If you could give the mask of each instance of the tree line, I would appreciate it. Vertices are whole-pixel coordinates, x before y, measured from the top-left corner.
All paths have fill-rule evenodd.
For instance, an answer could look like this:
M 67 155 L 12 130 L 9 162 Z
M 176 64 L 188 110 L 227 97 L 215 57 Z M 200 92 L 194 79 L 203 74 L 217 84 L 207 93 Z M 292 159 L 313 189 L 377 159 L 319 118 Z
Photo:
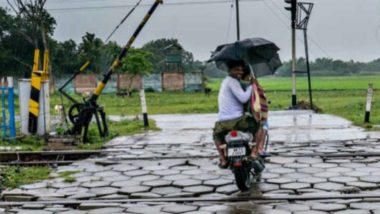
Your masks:
M 369 62 L 356 62 L 352 60 L 346 61 L 340 60 L 336 60 L 329 58 L 318 58 L 310 62 L 310 69 L 313 76 L 334 76 L 357 75 L 373 75 L 380 74 L 380 59 L 373 60 Z M 227 73 L 218 69 L 214 63 L 204 64 L 204 72 L 207 76 L 212 77 L 221 78 L 228 74 Z M 288 60 L 283 62 L 283 64 L 275 73 L 276 76 L 288 77 L 291 76 L 292 70 L 292 61 Z M 297 61 L 297 71 L 306 71 L 306 63 L 305 58 L 298 58 Z
M 356 75 L 363 75 L 380 74 L 380 59 L 376 59 L 369 62 L 356 62 L 352 60 L 347 61 L 339 60 L 335 60 L 331 58 L 318 58 L 310 62 L 310 69 L 313 75 L 322 76 L 333 76 Z M 283 62 L 283 66 L 279 68 L 276 74 L 280 76 L 290 76 L 292 68 L 292 62 L 290 61 Z M 305 58 L 299 58 L 297 61 L 297 70 L 301 70 L 306 71 L 306 62 Z
M 11 15 L 9 10 L 0 7 L 0 70 L 2 75 L 12 75 L 30 77 L 33 64 L 33 54 L 35 48 L 44 49 L 48 49 L 50 54 L 50 59 L 51 73 L 56 77 L 72 74 L 79 70 L 85 62 L 90 61 L 87 72 L 96 74 L 103 73 L 112 63 L 123 47 L 116 42 L 112 41 L 106 43 L 94 34 L 87 32 L 82 38 L 81 42 L 77 43 L 73 40 L 61 41 L 57 41 L 52 37 L 56 24 L 55 20 L 45 9 L 41 8 L 42 12 L 36 17 L 32 17 L 22 13 L 22 12 Z M 130 53 L 130 59 L 138 60 L 147 60 L 151 65 L 141 62 L 140 65 L 145 64 L 144 68 L 148 68 L 154 72 L 162 72 L 167 67 L 166 58 L 167 56 L 175 53 L 181 57 L 180 69 L 186 72 L 203 69 L 203 62 L 195 61 L 192 53 L 184 49 L 177 39 L 171 38 L 164 38 L 148 42 L 139 50 L 134 49 Z M 35 11 L 33 3 L 25 3 L 25 10 Z M 123 73 L 123 69 L 135 68 L 137 64 L 128 66 L 123 66 L 118 70 Z M 43 19 L 42 26 L 32 23 L 36 19 Z M 172 46 L 176 48 L 170 49 Z
M 12 75 L 29 77 L 31 73 L 33 61 L 33 53 L 35 48 L 48 49 L 50 53 L 50 67 L 51 73 L 55 76 L 63 76 L 71 74 L 77 71 L 87 61 L 91 62 L 87 72 L 98 74 L 105 71 L 119 53 L 122 47 L 117 43 L 112 41 L 106 43 L 94 34 L 86 33 L 82 38 L 81 42 L 77 43 L 73 40 L 61 41 L 57 41 L 52 37 L 56 24 L 55 20 L 44 8 L 45 0 L 34 1 L 18 0 L 13 0 L 18 3 L 11 9 L 0 8 L 0 69 L 1 75 Z M 148 68 L 153 72 L 161 72 L 169 68 L 166 60 L 168 56 L 178 54 L 181 59 L 181 67 L 175 69 L 180 69 L 186 72 L 197 71 L 204 71 L 207 76 L 214 77 L 221 77 L 226 74 L 219 71 L 214 64 L 206 64 L 205 62 L 195 60 L 192 53 L 184 49 L 177 39 L 173 38 L 162 38 L 147 43 L 139 50 L 130 52 L 138 56 L 131 56 L 134 60 L 141 61 L 140 65 L 144 68 Z M 310 65 L 313 75 L 337 75 L 370 74 L 378 73 L 380 70 L 380 58 L 366 63 L 361 62 L 337 60 L 329 58 L 319 58 L 310 62 Z M 281 76 L 290 76 L 291 72 L 291 61 L 285 61 L 275 74 Z M 297 60 L 298 70 L 305 70 L 306 64 L 304 57 Z M 123 66 L 120 71 L 127 69 L 136 68 L 136 65 Z M 141 60 L 146 60 L 151 64 L 147 64 Z M 13 15 L 9 14 L 13 10 Z

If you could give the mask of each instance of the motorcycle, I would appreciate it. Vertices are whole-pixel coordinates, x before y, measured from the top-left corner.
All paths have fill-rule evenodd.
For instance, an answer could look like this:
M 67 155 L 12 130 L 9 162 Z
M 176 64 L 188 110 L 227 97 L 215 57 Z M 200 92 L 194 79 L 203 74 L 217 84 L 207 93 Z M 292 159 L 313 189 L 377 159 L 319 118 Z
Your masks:
M 237 186 L 241 191 L 246 191 L 250 189 L 252 183 L 260 181 L 261 172 L 264 170 L 265 166 L 262 157 L 252 160 L 251 157 L 251 149 L 254 145 L 251 143 L 253 139 L 253 134 L 235 130 L 229 132 L 225 137 L 225 141 L 226 143 L 223 147 L 226 152 L 226 155 L 229 166 L 228 168 L 233 172 Z M 268 142 L 268 135 L 266 135 L 266 146 Z

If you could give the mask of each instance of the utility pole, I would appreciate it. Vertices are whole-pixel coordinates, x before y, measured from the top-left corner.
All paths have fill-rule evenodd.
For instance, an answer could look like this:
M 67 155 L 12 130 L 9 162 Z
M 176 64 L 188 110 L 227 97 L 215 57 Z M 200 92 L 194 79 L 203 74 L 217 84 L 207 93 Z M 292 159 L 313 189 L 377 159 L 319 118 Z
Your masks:
M 308 80 L 308 86 L 309 96 L 310 106 L 311 110 L 315 109 L 313 107 L 312 88 L 311 83 L 310 69 L 309 56 L 307 33 L 307 29 L 305 29 L 303 30 L 304 34 L 305 51 L 306 61 L 306 65 Z
M 239 0 L 236 0 L 236 19 L 237 25 L 236 23 L 237 29 L 237 39 L 239 42 L 240 38 L 240 25 L 239 10 Z
M 304 41 L 306 60 L 306 67 L 307 71 L 306 71 L 308 78 L 308 85 L 309 93 L 310 107 L 313 111 L 314 108 L 313 103 L 312 93 L 311 78 L 310 69 L 309 56 L 308 43 L 307 30 L 308 24 L 314 4 L 312 3 L 303 2 L 299 2 L 298 4 L 299 12 L 299 16 L 300 20 L 296 21 L 298 22 L 296 28 L 302 30 L 303 30 L 304 36 Z
M 307 73 L 308 79 L 309 96 L 310 102 L 310 108 L 314 110 L 312 96 L 311 79 L 309 59 L 308 41 L 307 36 L 307 28 L 314 3 L 302 2 L 297 2 L 297 0 L 285 0 L 286 3 L 290 3 L 290 7 L 284 7 L 291 12 L 291 16 L 292 24 L 291 23 L 292 31 L 292 76 L 293 80 L 292 103 L 292 108 L 295 109 L 297 108 L 296 85 L 296 73 Z M 306 60 L 306 71 L 297 71 L 296 64 L 296 43 L 295 45 L 296 30 L 303 30 L 304 36 L 304 41 Z
M 285 0 L 286 3 L 291 5 L 287 6 L 289 7 L 285 7 L 285 9 L 291 12 L 291 22 L 292 34 L 291 38 L 292 42 L 292 88 L 292 108 L 295 109 L 297 105 L 296 86 L 296 39 L 296 26 L 297 6 L 297 0 Z

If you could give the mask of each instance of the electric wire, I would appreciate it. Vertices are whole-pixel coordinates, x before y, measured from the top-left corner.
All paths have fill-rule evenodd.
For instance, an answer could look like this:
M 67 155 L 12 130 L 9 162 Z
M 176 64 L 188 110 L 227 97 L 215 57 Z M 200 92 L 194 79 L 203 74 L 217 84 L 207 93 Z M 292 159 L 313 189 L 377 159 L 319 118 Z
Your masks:
M 113 35 L 119 28 L 128 18 L 140 4 L 142 0 L 139 0 L 135 5 L 126 15 L 121 21 L 114 29 L 111 33 L 107 38 L 104 43 L 107 43 L 109 40 Z
M 77 7 L 55 8 L 49 8 L 46 10 L 55 11 L 75 10 L 90 9 L 106 9 L 117 8 L 134 7 L 134 5 L 110 5 L 108 6 L 89 6 Z M 196 1 L 180 2 L 176 2 L 166 3 L 162 6 L 176 6 L 197 5 L 207 5 L 216 4 L 229 3 L 232 1 L 228 0 L 216 0 L 212 1 L 208 0 L 209 1 Z M 273 14 L 286 26 L 288 26 L 288 24 L 284 23 L 284 20 L 267 4 L 266 0 L 240 0 L 240 2 L 256 2 L 261 1 L 265 3 L 266 7 L 268 7 Z M 322 52 L 326 56 L 331 58 L 330 54 L 319 45 L 313 38 L 313 37 L 309 35 L 310 42 Z M 272 0 L 270 0 L 273 5 L 280 11 L 282 11 L 283 16 L 287 16 L 280 6 Z M 150 4 L 141 4 L 140 7 L 145 7 L 150 6 Z M 83 0 L 85 1 L 79 1 L 82 3 L 87 2 L 91 2 L 89 1 Z M 104 2 L 104 0 L 100 1 Z M 298 41 L 302 41 L 304 40 L 300 40 Z M 311 55 L 315 55 L 313 54 L 311 53 Z
M 59 11 L 74 10 L 93 9 L 99 9 L 126 8 L 133 7 L 133 5 L 111 5 L 103 6 L 105 5 L 101 6 L 91 6 L 75 7 L 55 8 L 47 8 L 48 11 Z M 162 5 L 165 6 L 180 6 L 199 5 L 206 5 L 219 4 L 230 3 L 230 0 L 219 0 L 211 1 L 207 0 L 209 1 L 199 1 L 179 2 L 166 3 Z M 254 2 L 263 1 L 265 0 L 238 0 L 241 2 Z M 152 4 L 141 4 L 140 7 L 148 7 Z
M 280 22 L 284 25 L 286 29 L 289 29 L 288 24 L 288 23 L 283 20 L 273 9 L 273 8 L 269 6 L 269 4 L 265 1 L 263 1 L 265 6 L 269 9 L 271 13 L 277 17 Z
M 316 47 L 326 56 L 331 58 L 330 54 L 321 47 L 312 37 L 313 36 L 308 35 L 309 40 L 313 43 L 315 47 Z M 266 5 L 277 18 L 281 19 L 281 23 L 285 25 L 288 29 L 289 27 L 287 26 L 289 26 L 287 22 L 282 18 L 267 4 Z M 287 15 L 273 0 L 269 0 L 279 11 L 283 11 L 280 13 L 285 17 L 287 17 Z M 299 42 L 304 42 L 303 38 L 296 37 Z M 309 52 L 311 52 L 310 55 L 315 56 L 315 53 L 314 55 L 312 50 Z
M 107 38 L 101 46 L 96 49 L 97 51 L 99 50 L 107 44 L 107 43 L 114 34 L 120 27 L 129 17 L 135 10 L 140 4 L 142 1 L 143 0 L 139 0 L 134 6 L 123 18 L 120 22 L 114 29 Z M 65 117 L 64 121 L 63 121 L 67 129 L 69 126 L 67 118 L 66 109 L 66 108 L 63 101 L 63 95 L 64 94 L 60 93 L 60 99 L 63 113 L 64 119 Z M 85 66 L 85 64 L 89 62 L 88 60 L 83 66 Z
M 312 36 L 308 35 L 308 38 L 313 45 L 319 49 L 323 54 L 330 58 L 331 58 L 331 55 L 326 51 L 314 40 Z M 282 8 L 272 0 L 268 0 L 279 10 L 277 11 L 281 11 L 281 14 L 285 17 L 287 18 L 288 16 Z M 298 39 L 299 41 L 303 41 L 303 39 Z M 312 52 L 311 55 L 314 55 Z M 287 26 L 289 25 L 287 24 L 286 24 Z

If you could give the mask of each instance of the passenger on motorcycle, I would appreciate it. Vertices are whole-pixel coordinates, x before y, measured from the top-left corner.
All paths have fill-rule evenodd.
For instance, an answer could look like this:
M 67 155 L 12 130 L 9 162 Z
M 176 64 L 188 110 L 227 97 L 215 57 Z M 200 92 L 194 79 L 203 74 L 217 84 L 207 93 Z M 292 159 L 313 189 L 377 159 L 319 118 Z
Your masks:
M 219 166 L 222 168 L 227 168 L 228 166 L 224 149 L 221 148 L 221 145 L 225 144 L 224 136 L 233 130 L 239 130 L 245 132 L 250 132 L 256 139 L 257 147 L 252 150 L 251 156 L 254 160 L 262 146 L 263 142 L 257 142 L 257 140 L 263 141 L 265 140 L 262 136 L 261 128 L 258 122 L 249 114 L 245 113 L 244 104 L 248 102 L 252 95 L 252 86 L 250 85 L 244 90 L 240 82 L 244 75 L 244 71 L 245 63 L 242 61 L 231 61 L 227 63 L 228 71 L 228 75 L 222 82 L 218 98 L 218 120 L 215 124 L 213 132 L 213 136 L 215 144 L 220 156 L 220 162 Z

